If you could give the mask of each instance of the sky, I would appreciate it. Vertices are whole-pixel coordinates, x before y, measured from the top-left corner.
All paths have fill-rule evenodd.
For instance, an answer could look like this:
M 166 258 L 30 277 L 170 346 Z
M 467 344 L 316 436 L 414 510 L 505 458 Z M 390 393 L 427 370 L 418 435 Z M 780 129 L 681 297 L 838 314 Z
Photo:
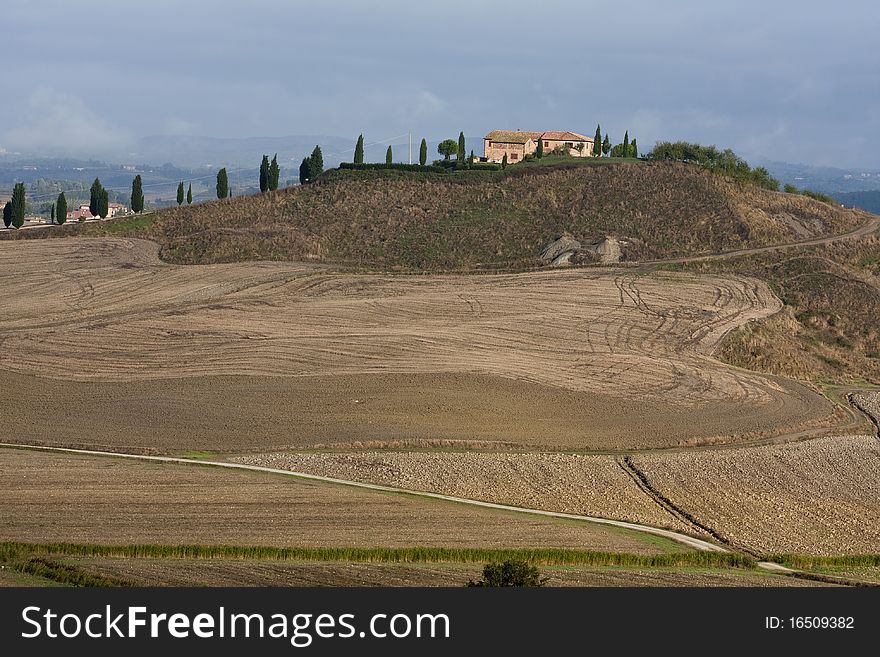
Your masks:
M 644 152 L 660 139 L 682 139 L 732 148 L 746 157 L 829 166 L 880 168 L 880 13 L 872 1 L 840 0 L 836 3 L 740 0 L 723 4 L 701 0 L 635 1 L 411 0 L 262 0 L 258 2 L 76 0 L 4 0 L 0 58 L 6 92 L 0 106 L 0 149 L 47 154 L 102 154 L 123 151 L 148 134 L 229 137 L 324 135 L 384 140 L 412 131 L 414 138 L 479 137 L 491 129 L 572 130 L 592 136 L 598 122 L 618 143 L 627 129 Z

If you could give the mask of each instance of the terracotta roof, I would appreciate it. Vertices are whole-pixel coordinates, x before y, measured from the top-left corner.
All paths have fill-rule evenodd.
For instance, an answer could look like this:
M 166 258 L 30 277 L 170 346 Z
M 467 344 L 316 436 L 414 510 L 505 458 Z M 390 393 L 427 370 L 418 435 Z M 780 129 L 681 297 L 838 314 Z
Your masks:
M 536 139 L 541 133 L 518 131 L 511 131 L 493 130 L 484 137 L 491 141 L 503 143 L 509 143 L 524 144 L 530 139 Z
M 549 140 L 566 141 L 593 142 L 593 138 L 569 131 L 547 131 L 543 132 L 525 131 L 513 131 L 493 130 L 487 134 L 484 138 L 494 142 L 525 144 L 529 139 L 536 140 L 540 138 Z
M 583 141 L 594 142 L 593 138 L 569 131 L 548 131 L 540 134 L 543 139 L 565 141 Z

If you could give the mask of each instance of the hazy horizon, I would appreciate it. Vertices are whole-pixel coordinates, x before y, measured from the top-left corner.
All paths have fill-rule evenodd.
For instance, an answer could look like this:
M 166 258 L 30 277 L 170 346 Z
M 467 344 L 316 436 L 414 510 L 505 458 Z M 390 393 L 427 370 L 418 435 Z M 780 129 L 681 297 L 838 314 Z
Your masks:
M 645 151 L 660 139 L 683 139 L 729 147 L 748 158 L 844 168 L 880 168 L 874 145 L 880 137 L 880 54 L 867 48 L 880 28 L 880 11 L 859 0 L 834 13 L 816 3 L 777 2 L 771 15 L 754 0 L 723 8 L 689 0 L 667 6 L 630 2 L 576 4 L 550 0 L 538 12 L 522 1 L 430 4 L 383 1 L 366 5 L 349 0 L 333 0 L 316 4 L 270 0 L 259 7 L 223 7 L 197 0 L 184 6 L 165 0 L 137 6 L 100 0 L 78 2 L 9 0 L 5 5 L 4 57 L 9 71 L 15 71 L 15 101 L 0 105 L 0 149 L 58 156 L 102 157 L 134 151 L 142 138 L 159 135 L 229 139 L 315 135 L 383 141 L 413 131 L 413 140 L 455 137 L 460 130 L 474 140 L 493 128 L 568 129 L 592 135 L 598 122 L 619 142 L 627 129 Z

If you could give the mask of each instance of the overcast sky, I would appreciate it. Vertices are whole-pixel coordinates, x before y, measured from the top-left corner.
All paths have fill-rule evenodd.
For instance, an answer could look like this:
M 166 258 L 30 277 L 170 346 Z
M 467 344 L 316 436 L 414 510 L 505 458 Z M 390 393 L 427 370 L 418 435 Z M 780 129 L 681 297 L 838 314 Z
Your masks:
M 659 139 L 685 139 L 731 147 L 747 156 L 814 164 L 880 168 L 880 15 L 875 0 L 841 0 L 835 3 L 740 0 L 721 4 L 704 0 L 633 1 L 413 0 L 263 0 L 252 2 L 76 0 L 4 0 L 0 56 L 6 93 L 0 105 L 0 149 L 25 150 L 65 148 L 98 154 L 145 135 L 170 134 L 234 137 L 308 134 L 350 136 L 363 132 L 371 142 L 412 131 L 416 137 L 480 136 L 492 128 L 576 130 L 592 136 L 598 121 L 619 142 L 627 128 L 644 150 Z

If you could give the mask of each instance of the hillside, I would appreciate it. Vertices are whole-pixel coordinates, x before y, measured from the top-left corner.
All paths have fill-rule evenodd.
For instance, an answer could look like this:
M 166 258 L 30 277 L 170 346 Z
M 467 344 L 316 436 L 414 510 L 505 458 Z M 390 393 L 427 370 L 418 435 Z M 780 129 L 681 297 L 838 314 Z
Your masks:
M 602 163 L 511 168 L 501 172 L 472 171 L 453 174 L 432 174 L 391 171 L 330 171 L 315 184 L 259 195 L 164 210 L 147 217 L 20 233 L 16 237 L 79 235 L 108 235 L 141 237 L 158 241 L 163 259 L 179 263 L 207 263 L 252 260 L 313 260 L 380 269 L 431 270 L 517 268 L 536 266 L 541 248 L 565 231 L 584 243 L 609 235 L 621 238 L 623 260 L 639 260 L 706 253 L 801 240 L 820 235 L 845 231 L 864 222 L 864 215 L 807 198 L 753 188 L 693 166 L 672 162 Z

